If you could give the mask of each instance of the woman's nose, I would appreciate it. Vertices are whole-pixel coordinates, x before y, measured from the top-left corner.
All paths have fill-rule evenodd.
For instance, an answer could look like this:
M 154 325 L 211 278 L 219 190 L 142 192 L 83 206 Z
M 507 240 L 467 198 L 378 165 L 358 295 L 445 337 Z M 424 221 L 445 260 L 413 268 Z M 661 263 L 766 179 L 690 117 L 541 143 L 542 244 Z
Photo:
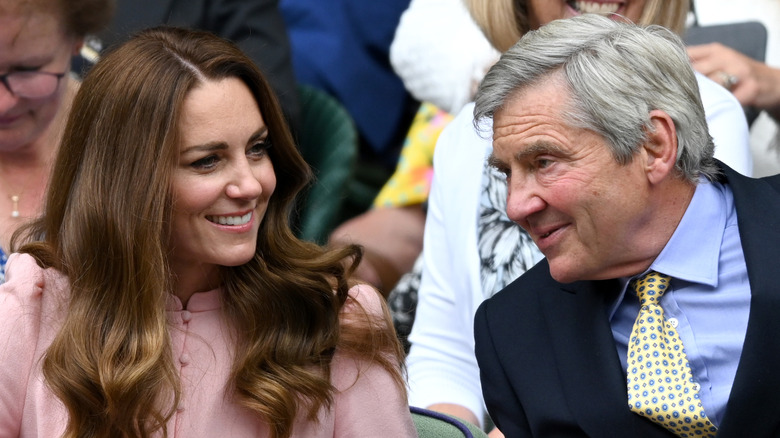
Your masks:
M 19 100 L 10 90 L 4 81 L 0 81 L 0 116 L 1 116 L 17 104 Z
M 257 169 L 246 162 L 245 162 L 235 168 L 235 174 L 226 189 L 227 195 L 232 198 L 243 199 L 254 199 L 260 196 L 263 190 L 262 185 L 256 175 Z

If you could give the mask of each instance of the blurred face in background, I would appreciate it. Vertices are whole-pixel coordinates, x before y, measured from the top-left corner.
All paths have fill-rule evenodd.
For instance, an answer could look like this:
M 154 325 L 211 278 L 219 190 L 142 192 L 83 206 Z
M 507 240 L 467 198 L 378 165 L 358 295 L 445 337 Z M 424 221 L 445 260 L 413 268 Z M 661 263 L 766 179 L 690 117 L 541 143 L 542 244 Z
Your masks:
M 587 13 L 597 13 L 606 15 L 617 14 L 626 18 L 635 23 L 639 21 L 645 6 L 645 0 L 605 0 L 583 1 L 551 0 L 528 0 L 529 16 L 531 28 L 535 29 L 556 19 L 568 18 Z
M 40 140 L 61 108 L 66 87 L 71 58 L 81 48 L 81 39 L 66 34 L 62 21 L 56 14 L 17 6 L 14 1 L 0 0 L 0 75 L 4 75 L 0 90 L 0 153 L 16 151 L 29 146 Z M 38 72 L 60 74 L 66 73 L 61 79 L 51 75 L 34 75 Z M 17 90 L 16 94 L 9 90 L 9 85 Z

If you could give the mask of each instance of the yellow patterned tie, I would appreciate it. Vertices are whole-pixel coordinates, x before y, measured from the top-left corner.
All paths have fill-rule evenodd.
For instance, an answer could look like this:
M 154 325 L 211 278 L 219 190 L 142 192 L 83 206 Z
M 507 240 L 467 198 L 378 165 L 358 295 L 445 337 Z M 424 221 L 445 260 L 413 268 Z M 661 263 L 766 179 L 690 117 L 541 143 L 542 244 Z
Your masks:
M 632 331 L 628 347 L 628 367 L 627 371 L 628 403 L 631 410 L 663 426 L 680 437 L 715 437 L 717 430 L 707 417 L 700 401 L 699 396 L 682 343 L 673 325 L 666 321 L 659 302 L 669 283 L 670 277 L 652 271 L 628 285 L 637 293 L 641 307 Z

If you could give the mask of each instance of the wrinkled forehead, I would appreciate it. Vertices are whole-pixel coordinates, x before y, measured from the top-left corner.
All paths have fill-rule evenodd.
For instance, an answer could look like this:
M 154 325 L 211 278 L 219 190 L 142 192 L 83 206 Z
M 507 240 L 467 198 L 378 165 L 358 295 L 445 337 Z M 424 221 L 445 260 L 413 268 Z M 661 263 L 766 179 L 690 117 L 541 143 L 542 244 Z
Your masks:
M 42 13 L 47 15 L 56 16 L 59 20 L 62 11 L 61 8 L 63 5 L 61 0 L 0 0 L 0 20 L 7 19 L 29 19 L 33 15 Z
M 49 60 L 54 52 L 58 52 L 62 49 L 62 45 L 69 42 L 63 23 L 60 17 L 51 12 L 43 10 L 17 13 L 6 13 L 0 12 L 0 64 L 4 64 L 0 68 L 6 68 L 8 63 L 27 62 L 43 62 Z M 1 3 L 9 0 L 0 0 Z

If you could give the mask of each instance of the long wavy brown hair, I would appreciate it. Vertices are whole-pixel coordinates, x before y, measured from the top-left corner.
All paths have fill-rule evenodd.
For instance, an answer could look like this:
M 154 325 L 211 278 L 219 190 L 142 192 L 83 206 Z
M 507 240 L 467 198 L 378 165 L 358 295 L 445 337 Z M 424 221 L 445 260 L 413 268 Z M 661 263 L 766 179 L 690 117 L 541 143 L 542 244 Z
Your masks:
M 385 308 L 385 319 L 350 316 L 350 324 L 340 320 L 339 312 L 348 300 L 348 276 L 361 254 L 356 246 L 331 251 L 297 239 L 287 223 L 297 194 L 311 179 L 311 171 L 297 150 L 272 90 L 254 64 L 234 44 L 205 32 L 163 27 L 144 31 L 105 56 L 88 74 L 75 100 L 51 178 L 43 217 L 13 236 L 20 252 L 30 253 L 42 267 L 57 268 L 67 276 L 71 287 L 63 326 L 45 354 L 42 366 L 47 384 L 66 406 L 69 416 L 65 437 L 146 437 L 163 430 L 179 402 L 181 387 L 173 360 L 165 309 L 173 283 L 168 261 L 171 208 L 171 180 L 180 142 L 179 121 L 184 99 L 190 91 L 204 81 L 238 77 L 251 89 L 268 128 L 277 185 L 261 225 L 255 257 L 243 266 L 222 268 L 223 313 L 234 334 L 235 350 L 230 397 L 268 422 L 273 437 L 287 437 L 300 410 L 314 421 L 320 408 L 331 406 L 333 389 L 329 379 L 330 363 L 335 350 L 377 362 L 391 373 L 403 391 L 402 354 Z

